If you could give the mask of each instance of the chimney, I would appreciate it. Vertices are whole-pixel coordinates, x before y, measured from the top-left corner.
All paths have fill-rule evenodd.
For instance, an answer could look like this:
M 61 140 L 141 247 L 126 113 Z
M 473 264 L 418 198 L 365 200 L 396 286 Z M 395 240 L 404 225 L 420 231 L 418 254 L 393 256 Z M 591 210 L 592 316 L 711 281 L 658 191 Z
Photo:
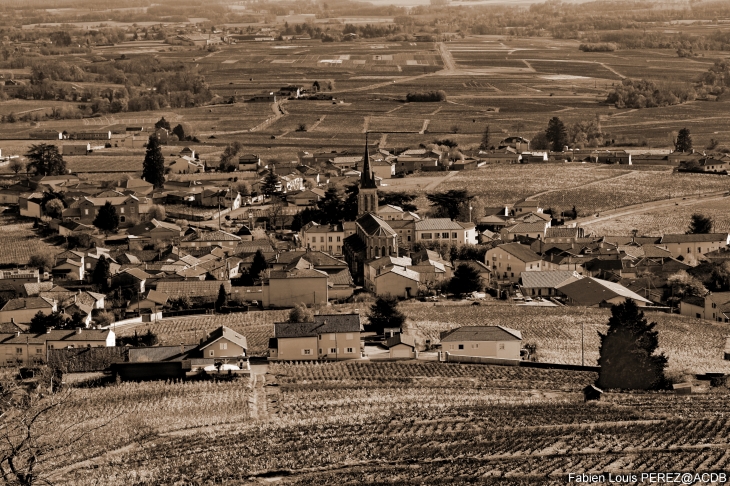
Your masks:
M 16 337 L 20 337 L 21 332 L 20 331 L 16 331 Z
M 81 334 L 82 330 L 80 327 L 77 327 L 76 329 L 76 333 L 77 335 Z
M 46 332 L 47 334 L 51 332 L 53 328 L 51 327 L 46 327 Z

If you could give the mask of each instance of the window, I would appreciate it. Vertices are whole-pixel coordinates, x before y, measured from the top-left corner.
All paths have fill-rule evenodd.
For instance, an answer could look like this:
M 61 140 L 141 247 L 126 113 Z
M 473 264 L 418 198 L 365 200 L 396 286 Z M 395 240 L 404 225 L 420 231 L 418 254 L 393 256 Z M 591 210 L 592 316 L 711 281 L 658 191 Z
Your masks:
M 337 348 L 330 348 L 329 351 L 330 354 L 337 354 Z
M 42 354 L 42 348 L 36 348 L 36 354 Z
M 423 233 L 422 232 L 421 237 L 422 240 L 427 239 L 432 239 L 432 234 L 430 233 Z
M 410 243 L 411 239 L 411 236 L 409 236 L 411 235 L 407 236 L 407 241 L 409 241 Z
M 209 356 L 214 356 L 214 351 L 212 350 L 209 351 Z
M 434 233 L 434 237 L 435 239 L 439 239 L 440 237 L 440 233 Z
M 320 242 L 323 243 L 324 241 L 324 237 L 322 237 L 324 236 L 320 237 Z
M 698 247 L 697 250 L 698 253 L 701 253 L 701 247 Z
M 351 333 L 347 333 L 346 336 L 346 340 L 352 340 L 353 338 L 353 334 Z
M 449 233 L 447 232 L 443 232 L 442 234 L 442 238 L 444 239 L 448 239 L 449 237 Z
M 124 212 L 125 208 L 121 207 L 123 208 L 120 208 L 120 214 L 124 214 L 125 210 Z
M 319 348 L 319 353 L 320 355 L 324 353 L 323 352 L 322 348 Z
M 220 349 L 223 350 L 227 350 L 227 343 L 220 343 Z
M 322 340 L 322 335 L 319 335 L 318 338 L 320 340 Z
M 22 348 L 16 348 L 16 354 L 22 354 L 23 351 Z
M 463 344 L 459 344 L 458 347 L 459 350 L 463 350 L 464 349 L 464 345 Z
M 336 237 L 336 242 L 339 242 L 337 243 L 341 242 L 341 237 L 339 236 Z
M 315 243 L 316 243 L 316 236 L 314 237 L 312 237 L 312 242 Z
M 336 250 L 338 253 L 341 252 L 341 247 L 339 244 L 336 248 Z
M 457 239 L 458 237 L 457 233 L 456 232 L 452 232 L 452 239 Z
M 303 352 L 304 355 L 311 355 L 311 349 L 304 349 Z
M 49 349 L 52 349 L 50 350 L 54 349 L 54 345 L 53 344 L 49 344 Z
M 84 214 L 87 215 L 89 214 L 89 210 L 88 209 L 84 209 Z
M 120 222 L 124 223 L 125 221 L 126 223 L 126 217 L 124 216 L 120 216 Z
M 346 348 L 346 353 L 353 353 L 354 351 L 354 349 L 350 347 L 348 348 Z
M 506 349 L 505 348 L 505 347 L 504 343 L 500 343 L 499 345 L 499 349 L 502 350 Z
M 329 245 L 328 248 L 328 249 L 331 253 L 333 248 L 332 246 L 333 245 Z
M 687 251 L 688 254 L 691 253 L 691 250 L 688 246 Z
M 511 277 L 514 277 L 514 272 L 511 272 Z
M 478 348 L 478 344 L 473 344 L 472 343 L 471 348 L 474 349 Z
M 333 241 L 333 237 L 331 236 L 328 237 L 328 242 L 332 243 L 331 242 Z

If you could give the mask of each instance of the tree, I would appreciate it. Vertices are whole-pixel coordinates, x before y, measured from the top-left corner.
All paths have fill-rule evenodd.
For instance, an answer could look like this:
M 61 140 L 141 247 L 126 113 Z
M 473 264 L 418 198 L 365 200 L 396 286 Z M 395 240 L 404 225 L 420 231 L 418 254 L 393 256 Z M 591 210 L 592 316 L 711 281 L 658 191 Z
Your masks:
M 238 161 L 235 159 L 239 152 L 243 149 L 243 145 L 240 142 L 236 141 L 232 144 L 228 144 L 221 155 L 220 159 L 219 168 L 221 171 L 225 171 L 232 172 L 238 168 Z
M 215 309 L 218 311 L 227 304 L 228 296 L 226 292 L 224 284 L 221 284 L 219 288 L 218 296 L 215 303 Z
M 49 176 L 66 174 L 66 164 L 62 156 L 55 145 L 47 144 L 39 144 L 37 145 L 32 145 L 26 155 L 29 160 L 26 169 L 32 171 L 38 175 Z
M 48 314 L 44 314 L 43 311 L 38 311 L 30 321 L 29 332 L 32 333 L 46 333 L 47 328 L 58 329 L 62 329 L 68 327 L 69 319 L 62 313 L 58 311 Z
M 46 215 L 52 218 L 60 218 L 64 209 L 65 209 L 63 202 L 59 199 L 50 199 L 44 206 L 44 211 Z
M 448 291 L 460 297 L 469 293 L 481 291 L 483 288 L 483 282 L 477 270 L 468 264 L 460 264 L 454 272 L 453 276 L 449 282 Z
M 171 129 L 170 123 L 163 117 L 155 123 L 155 128 L 158 129 L 162 128 L 167 129 L 169 132 Z
M 103 254 L 99 259 L 95 268 L 92 275 L 92 282 L 98 286 L 102 292 L 106 292 L 108 288 L 109 284 L 109 279 L 111 278 L 110 263 Z
M 713 221 L 710 217 L 706 217 L 699 213 L 694 213 L 691 217 L 691 219 L 687 233 L 688 234 L 707 234 L 712 233 L 713 227 Z
M 379 297 L 370 309 L 369 321 L 370 323 L 367 330 L 382 334 L 385 328 L 403 328 L 407 317 L 398 309 L 398 300 L 394 297 L 386 296 L 384 297 Z
M 54 256 L 48 253 L 43 253 L 39 254 L 35 254 L 31 256 L 28 262 L 28 266 L 32 268 L 37 268 L 41 273 L 46 272 L 50 272 L 54 266 L 55 262 Z
M 284 209 L 284 203 L 280 198 L 276 197 L 272 197 L 269 205 L 267 211 L 267 216 L 270 226 L 275 230 L 282 229 L 283 223 L 285 218 Z
M 243 197 L 247 197 L 251 195 L 251 187 L 247 182 L 243 181 L 238 181 L 230 185 L 231 189 L 239 193 Z
M 142 178 L 147 182 L 151 184 L 156 188 L 160 188 L 164 183 L 165 162 L 161 150 L 159 139 L 154 136 L 150 136 L 148 141 L 145 158 L 143 164 Z
M 339 222 L 343 219 L 341 214 L 343 203 L 343 192 L 336 186 L 330 186 L 326 191 L 324 197 L 316 203 L 319 211 L 321 224 L 334 224 Z
M 119 217 L 115 207 L 108 200 L 99 210 L 92 224 L 103 231 L 108 232 L 115 231 L 119 225 Z
M 17 176 L 18 173 L 24 170 L 25 170 L 25 165 L 21 160 L 16 158 L 17 159 L 14 159 L 10 162 L 9 167 L 15 174 Z
M 164 206 L 160 205 L 151 205 L 148 211 L 148 217 L 151 219 L 155 219 L 159 221 L 164 221 L 166 217 L 166 211 Z
M 149 347 L 157 345 L 159 341 L 158 336 L 149 329 L 145 333 L 139 336 L 136 329 L 133 336 L 116 337 L 116 345 L 120 346 Z
M 180 124 L 177 124 L 172 131 L 173 134 L 178 137 L 178 140 L 182 141 L 186 140 L 186 136 L 184 127 Z
M 541 131 L 534 136 L 530 142 L 530 148 L 534 150 L 550 150 L 550 143 L 547 137 L 546 132 Z
M 418 194 L 393 191 L 389 191 L 385 192 L 379 192 L 379 205 L 392 205 L 400 207 L 405 211 L 417 211 L 417 206 L 412 202 L 417 196 Z
M 607 334 L 599 333 L 600 340 L 599 375 L 597 386 L 607 389 L 660 389 L 666 386 L 664 371 L 668 359 L 662 354 L 654 354 L 658 346 L 658 333 L 655 329 L 656 323 L 649 323 L 634 301 L 628 299 L 623 303 L 612 307 Z
M 262 250 L 258 249 L 255 254 L 249 271 L 249 274 L 253 280 L 258 279 L 260 275 L 264 270 L 268 268 L 267 262 Z
M 489 150 L 490 146 L 490 126 L 488 125 L 487 124 L 483 133 L 481 142 L 479 148 L 481 150 Z
M 276 174 L 273 168 L 267 172 L 261 187 L 261 192 L 265 195 L 263 196 L 269 197 L 278 192 L 277 188 L 280 185 L 278 176 Z
M 563 122 L 558 117 L 554 117 L 549 121 L 546 133 L 546 139 L 550 142 L 552 150 L 556 152 L 562 152 L 565 146 L 568 145 L 568 137 L 566 128 Z
M 435 210 L 439 216 L 445 216 L 453 220 L 457 219 L 459 215 L 461 206 L 465 203 L 467 203 L 474 197 L 464 189 L 452 189 L 447 191 L 430 194 L 426 196 L 430 204 L 435 207 Z
M 298 323 L 313 322 L 313 316 L 312 312 L 308 309 L 304 303 L 299 303 L 290 311 L 289 315 L 288 322 L 293 323 Z
M 693 146 L 692 139 L 689 128 L 684 128 L 679 131 L 675 143 L 675 152 L 691 152 Z

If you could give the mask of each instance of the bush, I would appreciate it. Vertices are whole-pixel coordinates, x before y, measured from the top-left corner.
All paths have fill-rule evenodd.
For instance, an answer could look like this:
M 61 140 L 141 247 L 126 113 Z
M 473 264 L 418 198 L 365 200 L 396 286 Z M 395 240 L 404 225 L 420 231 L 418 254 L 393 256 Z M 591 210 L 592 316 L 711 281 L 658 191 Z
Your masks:
M 579 50 L 585 52 L 612 52 L 616 51 L 618 47 L 615 43 L 584 43 L 579 45 Z
M 442 89 L 437 91 L 419 92 L 412 93 L 408 93 L 406 97 L 406 102 L 441 102 L 447 100 L 446 94 Z

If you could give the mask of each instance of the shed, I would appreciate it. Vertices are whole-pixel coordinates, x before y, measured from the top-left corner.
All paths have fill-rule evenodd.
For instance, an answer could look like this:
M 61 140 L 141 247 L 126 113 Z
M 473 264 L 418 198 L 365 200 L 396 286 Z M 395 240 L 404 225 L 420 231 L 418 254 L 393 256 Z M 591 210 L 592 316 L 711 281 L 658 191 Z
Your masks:
M 682 383 L 674 384 L 673 387 L 674 390 L 677 395 L 688 395 L 692 394 L 692 387 L 691 383 L 684 382 L 686 383 Z
M 415 338 L 411 335 L 398 333 L 386 341 L 386 345 L 389 349 L 389 358 L 396 358 L 414 359 L 418 356 L 415 347 Z
M 591 401 L 599 401 L 604 391 L 594 385 L 588 385 L 583 389 L 584 399 L 586 402 Z

